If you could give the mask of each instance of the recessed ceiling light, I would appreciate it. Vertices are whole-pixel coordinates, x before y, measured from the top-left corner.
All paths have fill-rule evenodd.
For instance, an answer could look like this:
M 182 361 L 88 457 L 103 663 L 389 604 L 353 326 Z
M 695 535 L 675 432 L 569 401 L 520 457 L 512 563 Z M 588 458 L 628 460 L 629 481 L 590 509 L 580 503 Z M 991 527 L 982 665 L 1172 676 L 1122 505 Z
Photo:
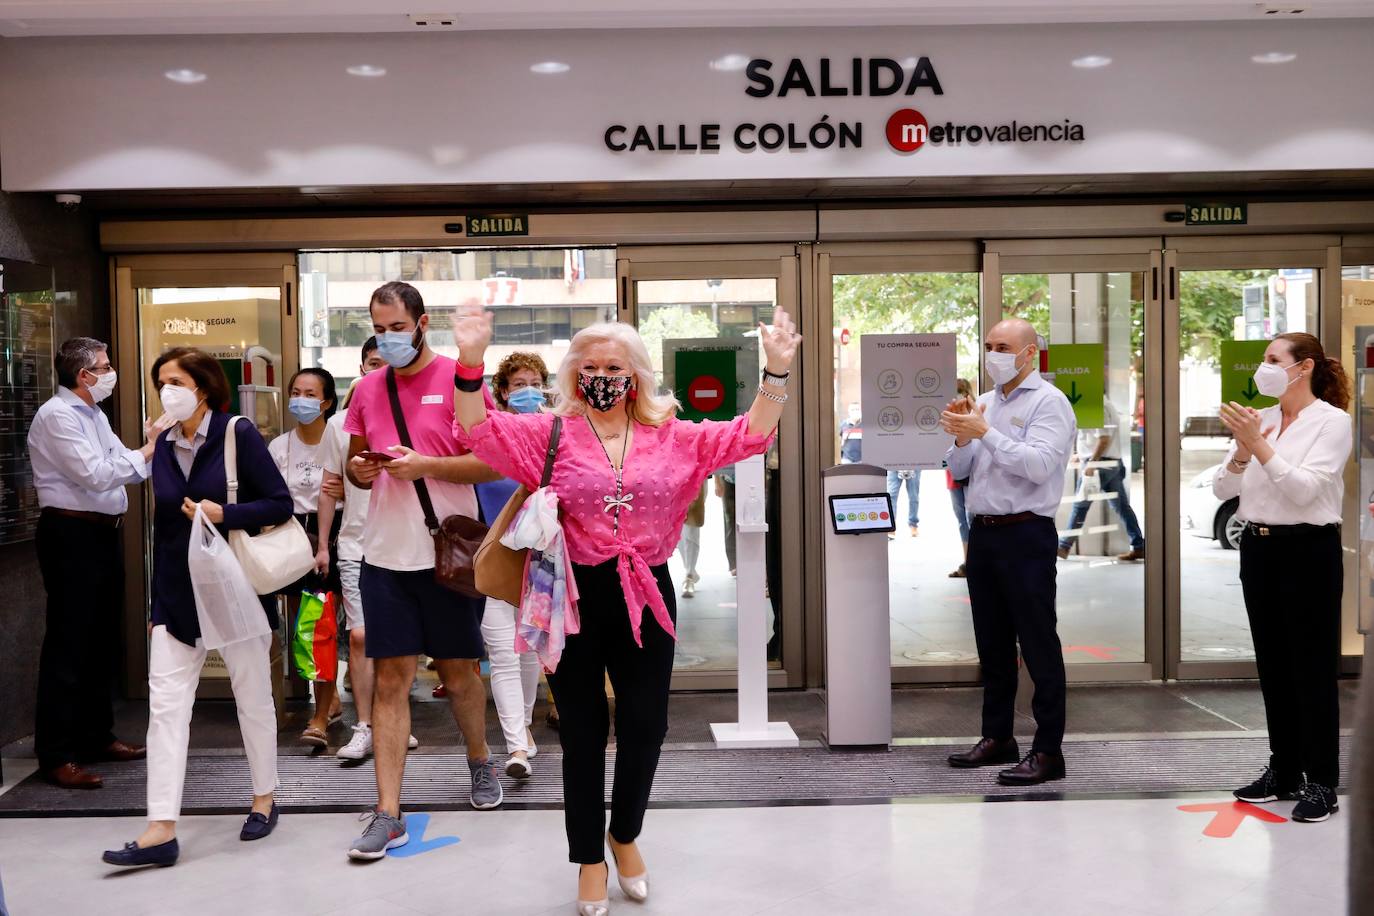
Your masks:
M 1109 66 L 1112 62 L 1112 58 L 1104 55 L 1088 55 L 1072 60 L 1072 66 L 1082 69 L 1094 69 Z
M 731 53 L 715 59 L 711 61 L 709 65 L 712 70 L 721 71 L 739 71 L 745 69 L 751 59 L 748 56 L 736 53 Z
M 1272 51 L 1262 54 L 1258 54 L 1251 57 L 1252 61 L 1258 64 L 1274 65 L 1287 63 L 1296 59 L 1297 54 L 1289 52 Z
M 350 66 L 346 68 L 346 72 L 351 75 L 370 78 L 380 77 L 386 75 L 387 71 L 385 68 L 367 64 Z
M 569 64 L 558 61 L 545 61 L 534 64 L 529 68 L 532 72 L 545 75 L 558 74 L 567 72 L 572 68 Z
M 184 68 L 166 71 L 164 74 L 165 78 L 177 83 L 184 84 L 194 84 L 202 82 L 207 79 L 207 75 L 201 72 Z

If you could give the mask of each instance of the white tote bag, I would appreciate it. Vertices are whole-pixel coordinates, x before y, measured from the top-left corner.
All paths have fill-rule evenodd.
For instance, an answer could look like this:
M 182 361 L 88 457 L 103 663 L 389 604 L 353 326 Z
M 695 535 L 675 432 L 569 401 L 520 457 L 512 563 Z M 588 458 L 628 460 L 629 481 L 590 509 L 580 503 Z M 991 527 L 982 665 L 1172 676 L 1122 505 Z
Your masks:
M 281 525 L 264 527 L 255 537 L 240 529 L 230 530 L 229 543 L 246 577 L 258 594 L 270 594 L 295 582 L 314 568 L 314 554 L 307 535 L 300 522 L 293 517 Z M 241 417 L 233 416 L 225 431 L 225 464 L 228 505 L 236 504 L 238 485 L 235 428 Z
M 225 539 L 198 506 L 192 525 L 187 560 L 202 638 L 206 649 L 217 649 L 235 642 L 270 634 L 270 626 L 258 597 Z

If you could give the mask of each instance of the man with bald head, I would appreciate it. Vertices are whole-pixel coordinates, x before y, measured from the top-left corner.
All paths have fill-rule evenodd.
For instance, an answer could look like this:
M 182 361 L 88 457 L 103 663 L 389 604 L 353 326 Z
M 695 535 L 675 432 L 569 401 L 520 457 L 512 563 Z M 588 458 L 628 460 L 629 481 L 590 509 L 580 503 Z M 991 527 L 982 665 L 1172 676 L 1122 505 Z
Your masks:
M 949 756 L 949 765 L 961 768 L 1006 765 L 997 780 L 1004 785 L 1032 785 L 1064 777 L 1065 668 L 1056 626 L 1056 515 L 1076 431 L 1073 412 L 1065 395 L 1038 375 L 1039 343 L 1034 327 L 1022 319 L 1007 319 L 996 324 L 985 337 L 985 368 L 995 386 L 974 402 L 956 398 L 941 415 L 942 427 L 956 438 L 946 460 L 955 480 L 967 480 L 966 503 L 971 520 L 967 565 L 967 580 L 984 687 L 981 739 L 970 751 Z M 1035 688 L 1032 706 L 1038 729 L 1030 752 L 1023 759 L 1014 736 L 1014 709 L 1018 680 L 1017 643 Z

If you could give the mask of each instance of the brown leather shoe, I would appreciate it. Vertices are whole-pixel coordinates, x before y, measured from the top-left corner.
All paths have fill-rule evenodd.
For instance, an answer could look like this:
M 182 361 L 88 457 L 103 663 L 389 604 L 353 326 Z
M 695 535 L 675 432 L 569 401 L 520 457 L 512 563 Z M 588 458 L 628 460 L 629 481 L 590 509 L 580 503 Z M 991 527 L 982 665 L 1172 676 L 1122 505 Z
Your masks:
M 1013 768 L 1001 771 L 998 776 L 998 782 L 1004 785 L 1036 785 L 1049 781 L 1063 779 L 1066 775 L 1065 761 L 1062 754 L 1052 754 L 1032 751 Z
M 950 755 L 947 759 L 950 766 L 957 768 L 969 768 L 1016 763 L 1019 759 L 1019 750 L 1015 738 L 1003 740 L 983 737 L 970 751 Z
M 1132 549 L 1124 553 L 1118 555 L 1117 558 L 1120 561 L 1132 562 L 1142 560 L 1146 557 L 1144 550 Z
M 93 759 L 99 761 L 105 761 L 124 762 L 146 758 L 146 747 L 142 745 L 135 745 L 117 740 L 96 754 Z
M 44 777 L 51 783 L 62 788 L 87 790 L 92 789 L 100 789 L 103 785 L 103 781 L 100 775 L 86 770 L 74 763 L 68 763 L 45 772 Z

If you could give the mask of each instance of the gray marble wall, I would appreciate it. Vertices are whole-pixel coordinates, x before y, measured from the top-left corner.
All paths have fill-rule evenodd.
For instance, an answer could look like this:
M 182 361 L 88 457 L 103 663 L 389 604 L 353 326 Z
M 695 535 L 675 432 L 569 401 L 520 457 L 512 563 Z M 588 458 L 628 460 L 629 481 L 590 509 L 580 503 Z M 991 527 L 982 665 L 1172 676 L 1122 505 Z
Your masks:
M 110 307 L 105 261 L 99 254 L 95 218 L 86 210 L 64 211 L 49 194 L 0 194 L 0 257 L 52 266 L 59 298 L 55 315 L 55 341 L 82 334 L 110 340 Z M 44 628 L 45 597 L 32 542 L 0 546 L 0 746 L 32 733 L 38 659 Z

